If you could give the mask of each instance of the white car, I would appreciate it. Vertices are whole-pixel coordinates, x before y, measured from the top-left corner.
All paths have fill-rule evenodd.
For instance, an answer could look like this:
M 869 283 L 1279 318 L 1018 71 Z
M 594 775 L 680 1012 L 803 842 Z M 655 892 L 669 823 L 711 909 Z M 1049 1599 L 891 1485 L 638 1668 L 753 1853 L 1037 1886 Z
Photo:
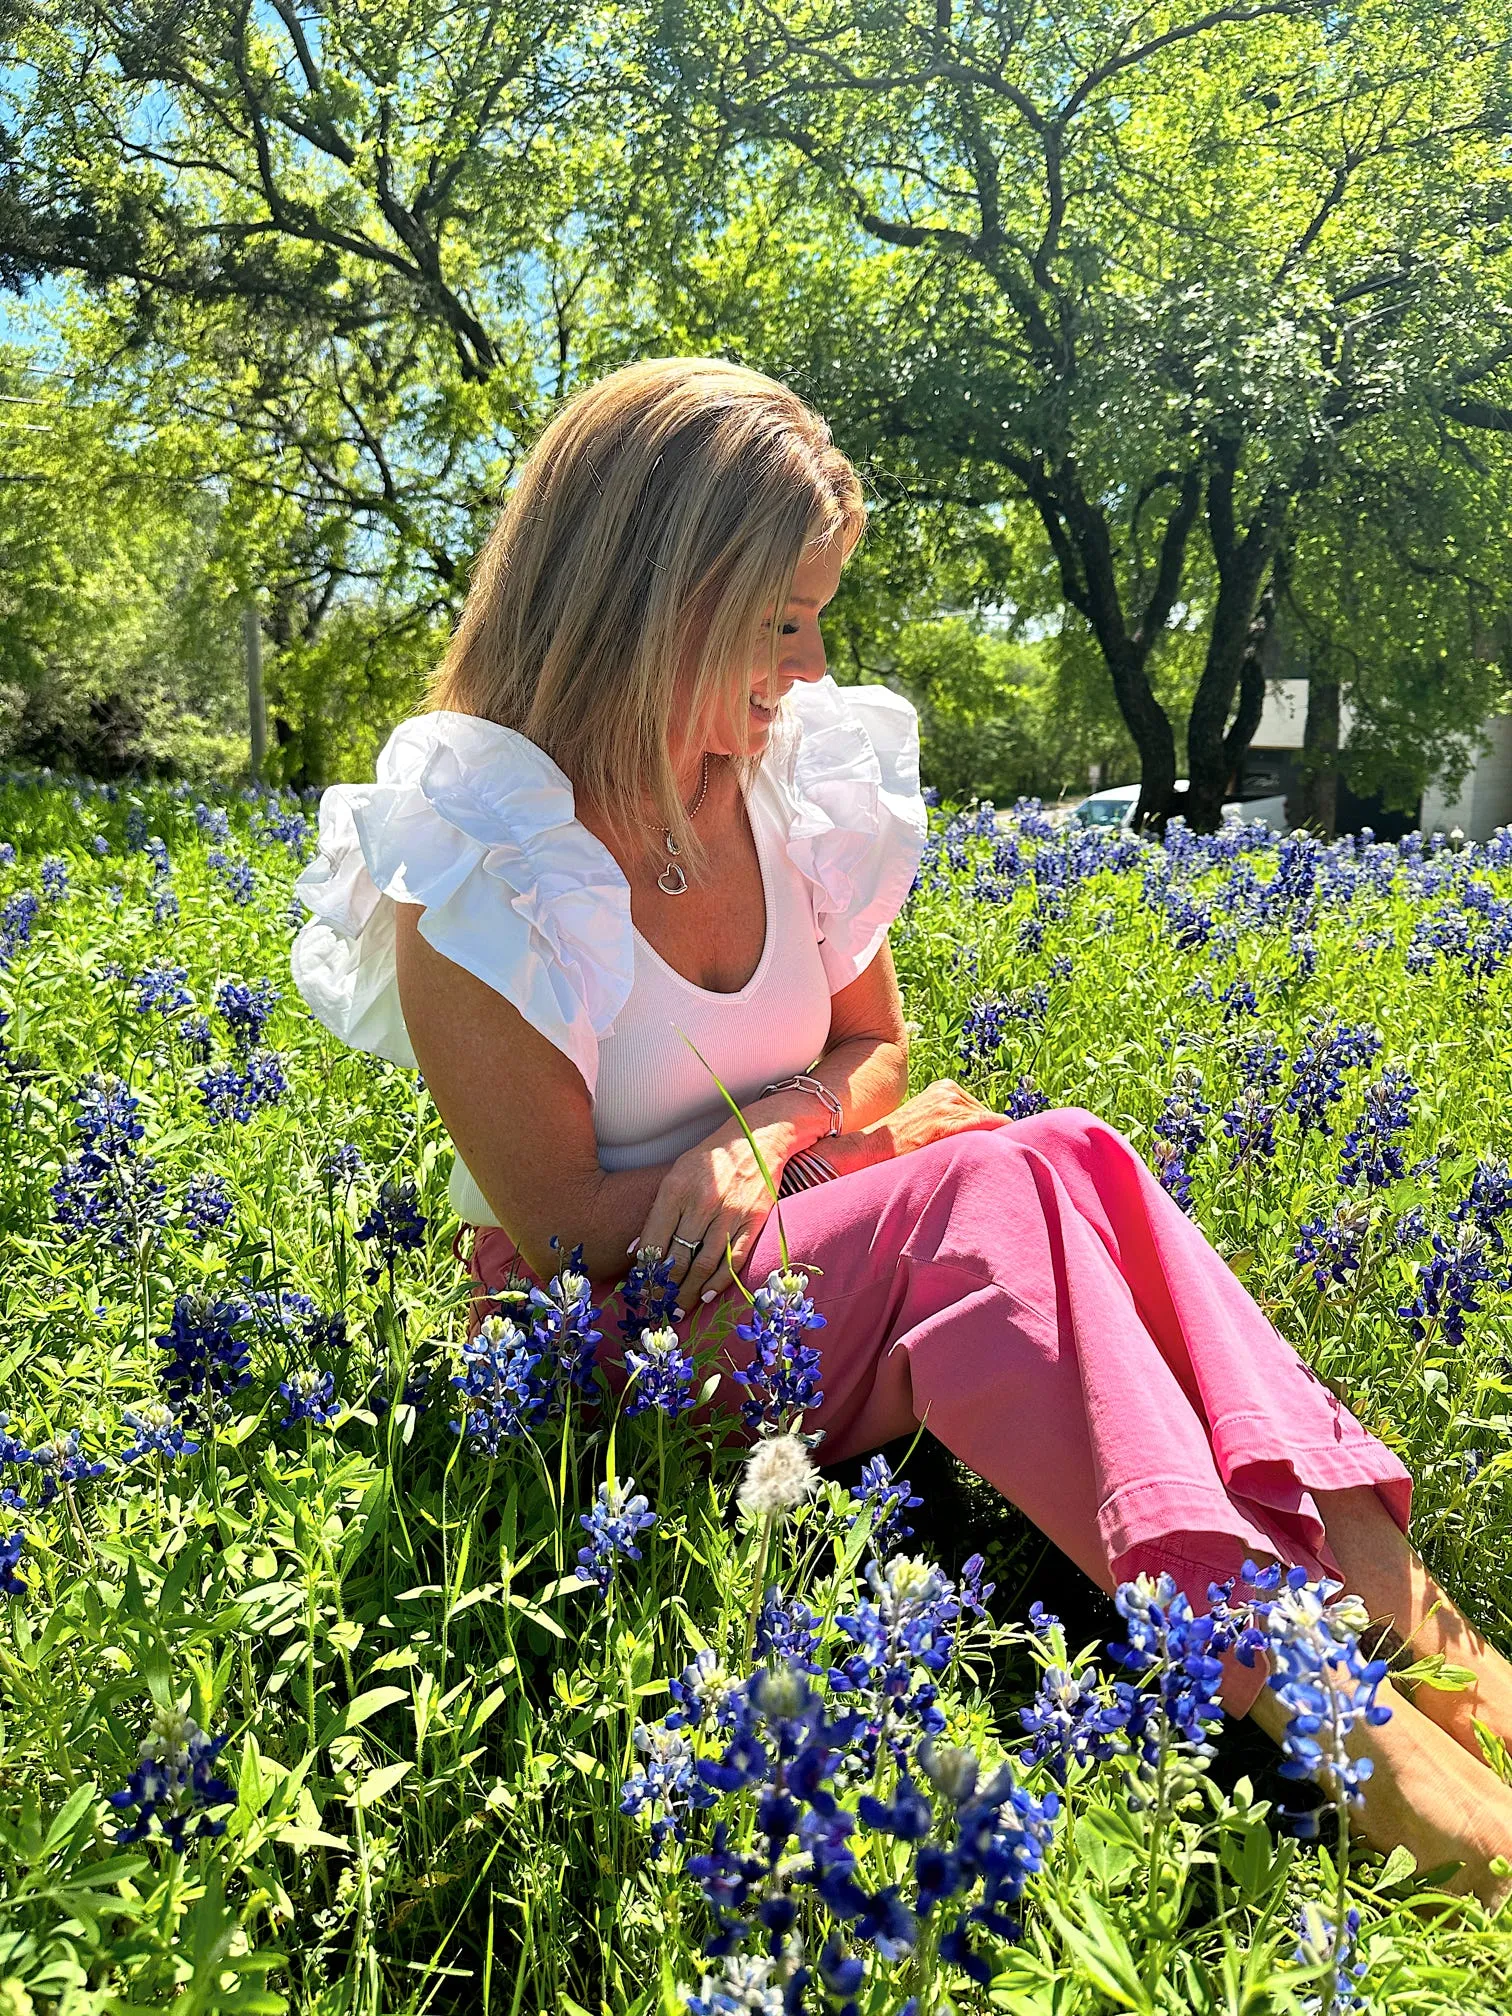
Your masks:
M 1081 826 L 1130 825 L 1142 788 L 1137 783 L 1103 790 L 1093 794 L 1071 809 L 1070 819 Z M 1227 801 L 1223 807 L 1223 819 L 1246 823 L 1262 822 L 1276 832 L 1288 832 L 1284 794 L 1245 800 Z M 1187 790 L 1187 779 L 1177 779 L 1177 791 Z

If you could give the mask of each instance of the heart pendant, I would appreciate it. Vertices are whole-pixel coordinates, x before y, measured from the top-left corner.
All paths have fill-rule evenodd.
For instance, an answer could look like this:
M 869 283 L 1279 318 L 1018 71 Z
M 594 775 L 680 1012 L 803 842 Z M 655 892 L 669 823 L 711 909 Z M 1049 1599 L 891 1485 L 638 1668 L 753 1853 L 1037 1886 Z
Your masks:
M 667 865 L 657 879 L 657 887 L 671 897 L 685 893 L 688 885 L 686 877 L 679 863 L 670 859 Z

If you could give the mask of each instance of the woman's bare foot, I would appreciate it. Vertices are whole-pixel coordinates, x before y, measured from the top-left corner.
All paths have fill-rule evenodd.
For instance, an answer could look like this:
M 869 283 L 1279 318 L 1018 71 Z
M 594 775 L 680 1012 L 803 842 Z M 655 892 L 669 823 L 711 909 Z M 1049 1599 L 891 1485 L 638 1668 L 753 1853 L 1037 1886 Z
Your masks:
M 1392 1711 L 1391 1719 L 1375 1729 L 1359 1724 L 1346 1744 L 1352 1756 L 1373 1761 L 1363 1808 L 1353 1808 L 1351 1824 L 1381 1853 L 1403 1845 L 1423 1872 L 1456 1862 L 1464 1866 L 1440 1886 L 1451 1894 L 1470 1894 L 1494 1912 L 1512 1896 L 1512 1873 L 1497 1875 L 1491 1865 L 1499 1856 L 1512 1863 L 1512 1792 L 1481 1762 L 1475 1760 L 1445 1731 L 1417 1710 L 1386 1682 L 1375 1697 Z M 1265 1688 L 1249 1713 L 1278 1743 L 1284 1734 L 1289 1713 L 1275 1690 Z
M 1420 1685 L 1412 1695 L 1415 1707 L 1479 1762 L 1484 1756 L 1474 1725 L 1479 1720 L 1512 1748 L 1512 1665 L 1456 1608 L 1408 1544 L 1373 1488 L 1359 1487 L 1345 1491 L 1313 1493 L 1348 1587 L 1360 1595 L 1375 1622 L 1388 1622 L 1405 1647 L 1402 1664 L 1437 1656 L 1472 1676 L 1467 1687 L 1452 1690 Z

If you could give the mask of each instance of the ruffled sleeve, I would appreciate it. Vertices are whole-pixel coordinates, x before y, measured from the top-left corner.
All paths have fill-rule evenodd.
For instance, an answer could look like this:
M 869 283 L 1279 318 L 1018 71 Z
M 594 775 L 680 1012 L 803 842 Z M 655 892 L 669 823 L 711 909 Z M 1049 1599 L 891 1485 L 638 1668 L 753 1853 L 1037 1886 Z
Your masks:
M 785 730 L 773 747 L 774 768 L 787 800 L 790 824 L 786 851 L 811 885 L 820 952 L 832 994 L 851 983 L 872 960 L 913 884 L 927 836 L 927 813 L 919 787 L 919 733 L 916 709 L 904 697 L 881 685 L 842 687 L 828 674 L 821 681 L 796 683 L 787 697 Z
M 419 932 L 435 949 L 494 988 L 579 1067 L 591 1096 L 596 1086 L 600 1041 L 628 996 L 634 973 L 629 886 L 609 851 L 575 819 L 571 781 L 536 745 L 513 731 L 471 715 L 437 710 L 399 723 L 381 751 L 372 784 L 330 786 L 319 801 L 319 852 L 299 876 L 294 889 L 313 913 L 295 938 L 290 959 L 295 985 L 317 1018 L 347 1043 L 405 1065 L 416 1063 L 401 1012 L 394 961 L 394 907 L 399 901 L 425 905 Z

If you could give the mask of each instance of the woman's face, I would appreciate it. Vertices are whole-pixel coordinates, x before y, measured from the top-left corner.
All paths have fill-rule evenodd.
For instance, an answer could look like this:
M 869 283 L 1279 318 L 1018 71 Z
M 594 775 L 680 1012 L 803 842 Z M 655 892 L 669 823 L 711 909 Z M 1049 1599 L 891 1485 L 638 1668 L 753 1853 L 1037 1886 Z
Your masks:
M 819 613 L 835 594 L 849 547 L 837 538 L 824 549 L 805 553 L 795 573 L 790 601 L 782 613 L 775 678 L 769 692 L 765 650 L 771 622 L 770 613 L 762 626 L 760 656 L 701 733 L 674 733 L 672 752 L 675 767 L 693 774 L 704 749 L 713 754 L 758 756 L 765 749 L 781 698 L 796 681 L 816 682 L 826 674 L 827 662 L 819 624 Z

